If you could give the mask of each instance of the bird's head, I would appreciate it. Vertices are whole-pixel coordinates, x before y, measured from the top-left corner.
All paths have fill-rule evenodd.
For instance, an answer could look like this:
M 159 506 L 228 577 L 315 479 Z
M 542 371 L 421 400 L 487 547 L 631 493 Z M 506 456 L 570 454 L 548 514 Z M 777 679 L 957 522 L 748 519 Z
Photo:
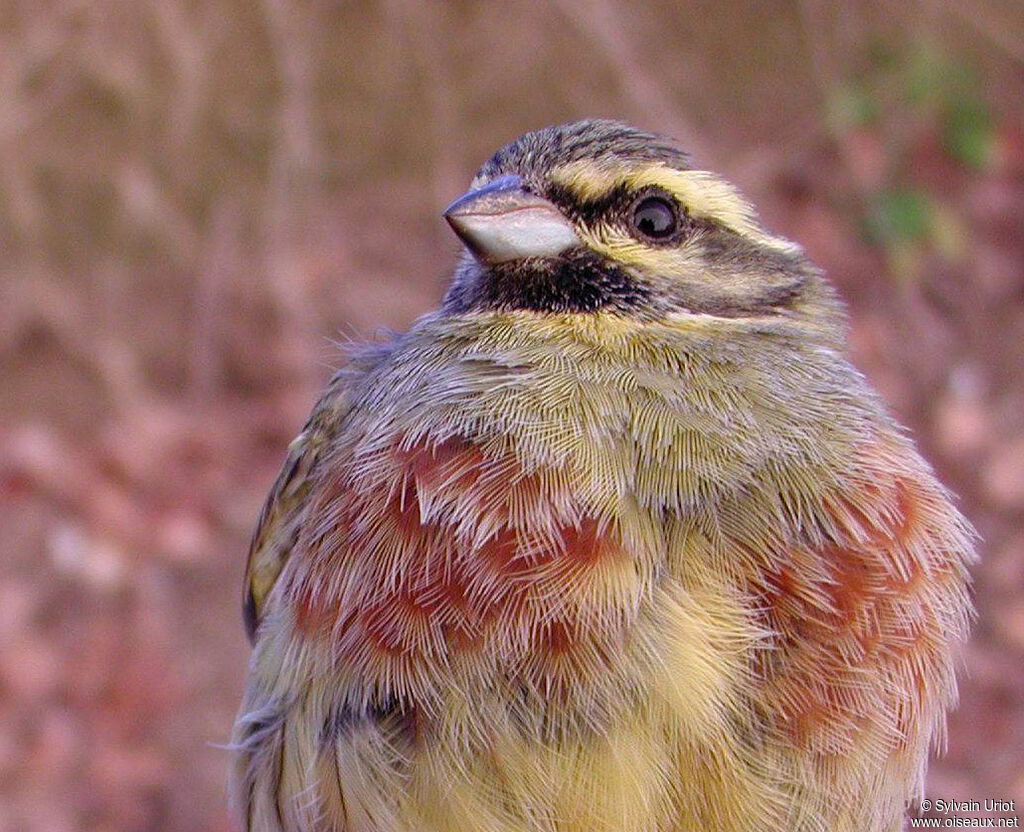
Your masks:
M 763 230 L 751 205 L 728 183 L 712 173 L 694 168 L 688 156 L 665 138 L 614 121 L 588 120 L 543 129 L 523 136 L 498 151 L 478 172 L 468 192 L 450 205 L 444 216 L 468 248 L 444 304 L 449 312 L 529 310 L 540 313 L 588 313 L 607 311 L 644 320 L 699 314 L 730 318 L 800 317 L 839 318 L 838 307 L 831 292 L 796 244 Z

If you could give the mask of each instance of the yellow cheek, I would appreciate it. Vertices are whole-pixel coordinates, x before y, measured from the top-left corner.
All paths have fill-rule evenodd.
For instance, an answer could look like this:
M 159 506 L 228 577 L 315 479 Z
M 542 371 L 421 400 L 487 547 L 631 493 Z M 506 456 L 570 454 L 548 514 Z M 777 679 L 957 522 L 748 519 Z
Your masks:
M 699 267 L 701 261 L 692 252 L 692 248 L 686 246 L 658 248 L 644 244 L 626 233 L 603 226 L 596 226 L 589 229 L 583 229 L 578 232 L 581 239 L 591 250 L 608 259 L 650 274 L 678 274 L 686 270 Z

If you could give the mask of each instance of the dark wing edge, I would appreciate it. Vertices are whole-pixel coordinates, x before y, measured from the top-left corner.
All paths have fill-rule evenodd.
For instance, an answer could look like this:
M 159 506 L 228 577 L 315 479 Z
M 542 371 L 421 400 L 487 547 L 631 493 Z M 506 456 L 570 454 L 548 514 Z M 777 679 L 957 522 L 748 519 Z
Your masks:
M 250 643 L 254 643 L 266 600 L 294 547 L 304 515 L 313 472 L 329 447 L 351 405 L 352 372 L 342 371 L 334 376 L 313 410 L 302 431 L 291 443 L 281 469 L 262 508 L 249 548 L 245 573 L 242 609 L 244 624 Z

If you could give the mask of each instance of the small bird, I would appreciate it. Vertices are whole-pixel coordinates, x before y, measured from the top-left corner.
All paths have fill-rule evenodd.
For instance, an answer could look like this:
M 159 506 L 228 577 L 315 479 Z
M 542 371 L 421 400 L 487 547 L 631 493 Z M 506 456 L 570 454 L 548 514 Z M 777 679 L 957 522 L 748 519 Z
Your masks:
M 380 832 L 896 832 L 921 789 L 929 752 L 942 742 L 946 712 L 956 701 L 955 658 L 972 618 L 968 569 L 974 558 L 974 531 L 845 353 L 845 315 L 835 292 L 796 244 L 767 232 L 737 190 L 661 137 L 614 121 L 586 120 L 531 132 L 497 151 L 443 216 L 466 247 L 441 306 L 390 341 L 352 351 L 292 445 L 263 511 L 249 553 L 243 609 L 254 649 L 234 738 L 233 796 L 244 830 Z

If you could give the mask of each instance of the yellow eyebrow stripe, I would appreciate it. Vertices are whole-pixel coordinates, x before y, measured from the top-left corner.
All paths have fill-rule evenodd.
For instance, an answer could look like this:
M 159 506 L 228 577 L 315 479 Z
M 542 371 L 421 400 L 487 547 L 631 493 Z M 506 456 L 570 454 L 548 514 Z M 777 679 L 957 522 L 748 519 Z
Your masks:
M 691 216 L 716 222 L 758 243 L 782 251 L 795 253 L 800 251 L 799 246 L 787 240 L 769 234 L 759 225 L 753 208 L 732 185 L 711 172 L 700 170 L 681 170 L 658 163 L 627 166 L 618 161 L 612 166 L 600 162 L 581 160 L 558 167 L 551 174 L 551 181 L 568 189 L 584 202 L 598 200 L 616 187 L 623 187 L 633 191 L 652 186 L 672 194 L 687 210 Z

